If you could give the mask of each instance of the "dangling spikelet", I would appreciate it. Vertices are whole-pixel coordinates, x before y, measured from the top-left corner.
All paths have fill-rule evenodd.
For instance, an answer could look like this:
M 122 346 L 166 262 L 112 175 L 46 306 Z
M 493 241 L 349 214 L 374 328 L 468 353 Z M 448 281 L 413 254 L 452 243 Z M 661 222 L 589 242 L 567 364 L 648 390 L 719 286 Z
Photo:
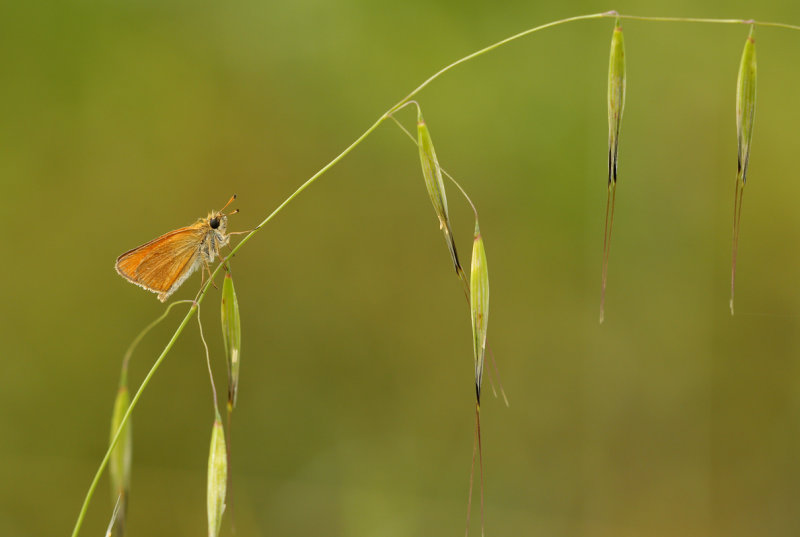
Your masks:
M 441 170 L 433 145 L 429 130 L 422 115 L 421 108 L 418 108 L 418 119 L 417 123 L 418 139 L 418 145 L 423 174 L 427 190 L 439 221 L 439 227 L 443 232 L 457 273 L 462 280 L 466 280 L 463 274 L 463 270 L 459 261 L 448 213 L 447 200 Z
M 109 466 L 112 500 L 116 503 L 110 526 L 116 536 L 124 536 L 127 505 L 130 486 L 130 482 L 132 451 L 132 429 L 130 419 L 122 430 L 119 440 L 111 453 Z M 119 389 L 114 403 L 109 442 L 112 442 L 130 404 L 130 398 L 127 386 L 123 384 Z
M 487 262 L 484 244 L 477 220 L 476 222 L 471 264 L 470 283 L 470 307 L 472 324 L 475 371 L 475 382 L 477 402 L 480 403 L 480 394 L 486 347 L 489 307 L 489 283 Z
M 208 537 L 215 537 L 219 535 L 223 514 L 225 510 L 225 503 L 227 483 L 227 454 L 224 431 L 220 416 L 217 414 L 212 431 L 208 463 L 207 492 Z
M 753 34 L 754 26 L 751 26 L 749 34 L 745 44 L 741 59 L 737 82 L 736 110 L 737 130 L 738 164 L 735 189 L 731 278 L 730 312 L 734 315 L 734 302 L 736 267 L 741 213 L 743 193 L 747 178 L 754 121 L 756 94 L 756 85 L 757 71 L 755 45 Z
M 232 410 L 236 403 L 238 392 L 238 386 L 240 363 L 241 337 L 241 328 L 238 301 L 231 274 L 227 272 L 224 279 L 222 288 L 221 319 L 224 345 L 226 352 L 228 367 L 228 412 Z
M 600 322 L 604 321 L 604 306 L 611 235 L 613 226 L 615 198 L 615 192 L 617 180 L 619 136 L 622 117 L 624 109 L 626 88 L 625 58 L 624 41 L 620 20 L 618 18 L 612 35 L 608 76 L 608 123 L 609 127 L 608 148 L 608 166 L 607 201 L 603 247 Z

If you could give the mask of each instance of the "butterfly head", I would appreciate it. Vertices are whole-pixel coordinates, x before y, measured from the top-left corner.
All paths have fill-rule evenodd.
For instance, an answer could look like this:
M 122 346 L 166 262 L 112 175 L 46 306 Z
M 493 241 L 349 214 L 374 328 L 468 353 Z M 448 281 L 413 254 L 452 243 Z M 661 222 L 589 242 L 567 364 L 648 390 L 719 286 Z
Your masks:
M 208 218 L 208 225 L 213 229 L 218 229 L 222 227 L 222 230 L 224 230 L 227 219 L 227 217 L 218 213 L 216 214 L 212 213 Z
M 236 199 L 236 195 L 234 194 L 225 206 L 219 211 L 212 211 L 206 219 L 206 223 L 212 230 L 216 230 L 219 234 L 224 235 L 226 234 L 227 226 L 227 217 L 238 212 L 238 209 L 226 214 L 223 211 Z
M 215 230 L 220 233 L 225 234 L 227 229 L 227 215 L 220 212 L 211 212 L 206 219 L 207 225 L 213 230 Z

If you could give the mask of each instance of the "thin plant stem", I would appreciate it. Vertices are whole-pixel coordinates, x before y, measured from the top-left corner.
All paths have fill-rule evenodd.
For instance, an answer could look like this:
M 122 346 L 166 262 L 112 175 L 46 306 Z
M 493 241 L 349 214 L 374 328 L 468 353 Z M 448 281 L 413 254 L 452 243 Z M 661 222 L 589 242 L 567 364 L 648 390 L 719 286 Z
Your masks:
M 462 194 L 471 207 L 473 211 L 476 222 L 478 219 L 478 213 L 476 207 L 471 199 L 459 182 L 448 172 L 442 168 L 442 172 L 457 188 Z
M 420 106 L 418 102 L 415 100 L 408 100 L 403 104 L 399 106 L 397 106 L 392 110 L 392 114 L 399 112 L 401 110 L 407 106 L 412 105 L 414 105 L 417 109 L 418 114 L 422 113 L 421 112 Z M 397 121 L 393 116 L 389 116 L 393 119 L 394 119 L 396 123 Z
M 217 390 L 215 384 L 211 365 L 209 348 L 205 339 L 198 305 L 198 311 L 197 318 L 199 329 L 200 337 L 204 347 L 207 365 L 213 397 L 215 413 L 218 418 L 220 414 L 219 410 Z
M 126 351 L 122 363 L 120 379 L 120 386 L 125 386 L 127 383 L 127 376 L 130 359 L 134 351 L 143 338 L 157 325 L 166 318 L 174 306 L 185 303 L 192 303 L 192 300 L 179 300 L 169 304 L 163 314 L 154 320 L 141 331 L 132 342 Z
M 773 27 L 794 30 L 800 30 L 800 26 L 782 23 L 763 21 L 758 21 L 751 19 L 726 19 L 704 18 L 678 17 L 658 17 L 646 16 L 626 15 L 620 14 L 619 18 L 623 19 L 656 22 L 680 22 L 699 23 L 722 24 L 740 24 L 753 25 L 765 27 Z
M 471 464 L 469 481 L 468 498 L 466 521 L 466 526 L 465 537 L 468 537 L 470 525 L 473 486 L 474 478 L 474 473 L 477 450 L 478 443 L 477 414 L 476 415 L 476 425 L 474 433 L 473 446 Z
M 620 14 L 618 18 L 623 19 L 656 22 L 680 22 L 699 23 L 722 24 L 751 24 L 755 21 L 740 19 L 728 19 L 706 18 L 680 17 L 639 16 L 635 15 L 628 15 Z
M 476 401 L 476 426 L 478 449 L 478 458 L 480 474 L 480 504 L 481 526 L 481 536 L 484 537 L 485 529 L 484 506 L 484 480 L 482 458 L 482 448 L 480 424 L 480 404 Z
M 233 498 L 233 486 L 231 461 L 232 457 L 231 431 L 232 413 L 232 407 L 229 403 L 227 406 L 227 420 L 225 432 L 226 438 L 226 454 L 228 470 L 227 474 L 226 497 L 227 495 L 226 510 L 229 514 L 230 525 L 231 529 L 231 534 L 236 535 L 236 527 L 233 507 L 234 503 Z
M 403 105 L 433 81 L 443 74 L 457 66 L 502 46 L 538 31 L 576 21 L 602 18 L 617 17 L 616 12 L 603 12 L 566 18 L 551 22 L 528 29 L 501 40 L 461 58 L 441 69 L 427 79 L 387 112 L 383 117 L 384 118 L 389 115 Z
M 737 258 L 740 227 L 741 213 L 743 196 L 744 182 L 737 175 L 734 205 L 733 243 L 732 253 L 731 284 L 731 294 L 729 304 L 731 315 L 734 316 L 734 303 L 735 285 Z
M 765 27 L 772 27 L 800 31 L 800 26 L 796 25 L 792 25 L 783 23 L 769 22 L 765 22 L 753 21 L 754 25 Z M 744 21 L 746 23 L 748 22 Z

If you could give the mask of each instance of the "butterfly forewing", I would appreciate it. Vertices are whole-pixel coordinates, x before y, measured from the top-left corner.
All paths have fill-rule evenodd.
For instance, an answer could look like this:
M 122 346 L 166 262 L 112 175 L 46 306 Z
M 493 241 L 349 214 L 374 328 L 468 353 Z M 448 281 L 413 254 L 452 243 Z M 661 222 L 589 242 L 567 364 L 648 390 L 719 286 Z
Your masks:
M 162 302 L 196 269 L 200 254 L 200 246 L 207 232 L 201 222 L 168 233 L 121 255 L 117 260 L 116 267 L 118 273 L 130 281 L 148 290 L 159 293 L 158 297 Z

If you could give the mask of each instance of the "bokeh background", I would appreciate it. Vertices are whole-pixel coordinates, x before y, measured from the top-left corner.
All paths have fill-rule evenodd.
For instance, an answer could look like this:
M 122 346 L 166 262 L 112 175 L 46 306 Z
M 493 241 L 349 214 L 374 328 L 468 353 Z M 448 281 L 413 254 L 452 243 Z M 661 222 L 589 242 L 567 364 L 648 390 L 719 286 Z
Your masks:
M 612 19 L 570 24 L 529 37 L 452 71 L 419 95 L 442 164 L 463 183 L 479 207 L 492 282 L 489 336 L 512 406 L 487 396 L 482 410 L 487 534 L 498 536 L 791 536 L 800 534 L 800 252 L 800 183 L 797 170 L 800 33 L 758 28 L 759 92 L 750 179 L 744 198 L 735 318 L 727 311 L 735 160 L 735 79 L 747 27 L 627 21 L 628 97 L 621 139 L 620 172 L 605 325 L 597 325 L 606 176 L 606 76 Z M 442 66 L 493 41 L 550 20 L 612 8 L 635 14 L 751 18 L 800 24 L 800 7 L 794 2 L 626 2 L 622 4 L 509 2 L 225 1 L 6 2 L 0 9 L 0 180 L 6 243 L 0 291 L 0 536 L 68 535 L 105 447 L 122 354 L 133 337 L 164 310 L 153 295 L 123 281 L 112 268 L 118 254 L 221 206 L 235 191 L 241 214 L 231 218 L 232 229 L 250 229 L 406 93 Z M 232 507 L 238 535 L 358 536 L 461 535 L 464 529 L 473 429 L 472 349 L 468 312 L 423 185 L 416 148 L 388 122 L 252 239 L 232 262 L 243 321 L 242 380 L 233 431 Z M 196 323 L 191 323 L 150 385 L 134 415 L 134 471 L 129 516 L 130 535 L 197 536 L 206 533 L 205 472 L 213 414 L 208 377 Z M 145 339 L 132 359 L 131 381 L 138 384 L 183 315 L 176 312 Z M 217 291 L 210 292 L 202 312 L 219 386 L 225 384 Z M 468 207 L 451 187 L 450 204 L 462 258 L 469 259 L 473 223 Z M 103 533 L 112 509 L 105 477 L 91 505 L 82 536 Z M 200 285 L 195 275 L 174 297 L 190 298 Z M 413 111 L 398 116 L 413 129 Z

